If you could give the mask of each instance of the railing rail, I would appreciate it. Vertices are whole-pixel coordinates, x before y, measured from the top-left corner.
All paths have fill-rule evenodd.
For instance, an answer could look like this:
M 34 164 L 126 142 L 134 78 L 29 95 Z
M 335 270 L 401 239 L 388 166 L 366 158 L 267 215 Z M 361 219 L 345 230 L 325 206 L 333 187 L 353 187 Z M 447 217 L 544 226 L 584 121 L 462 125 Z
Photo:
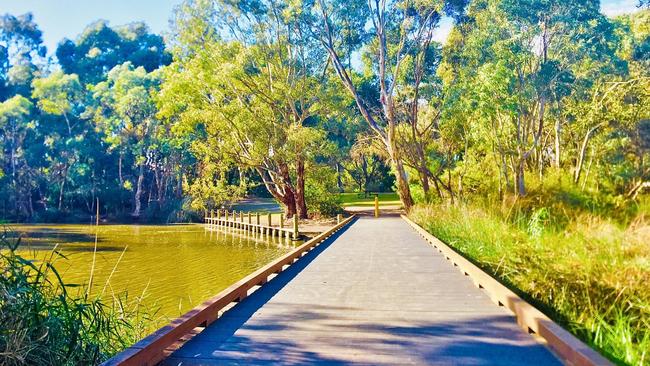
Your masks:
M 280 225 L 275 227 L 272 223 L 272 213 L 265 214 L 267 223 L 263 224 L 261 223 L 263 215 L 257 212 L 253 214 L 249 211 L 246 215 L 241 211 L 237 212 L 233 212 L 217 210 L 215 215 L 215 211 L 211 211 L 210 214 L 205 216 L 204 221 L 209 227 L 218 227 L 216 226 L 228 227 L 261 233 L 265 235 L 274 236 L 291 236 L 292 240 L 297 240 L 300 236 L 298 221 L 296 215 L 293 216 L 291 227 L 284 227 L 284 216 L 280 213 Z
M 254 287 L 264 285 L 272 274 L 279 273 L 333 234 L 350 223 L 355 217 L 351 216 L 324 232 L 309 240 L 292 251 L 258 270 L 224 290 L 215 296 L 176 319 L 102 364 L 107 366 L 118 365 L 124 366 L 137 365 L 156 365 L 186 341 L 219 318 L 219 313 L 234 302 L 238 302 L 244 299 Z
M 403 219 L 413 227 L 418 233 L 441 253 L 455 266 L 459 268 L 462 273 L 470 277 L 476 286 L 483 289 L 493 302 L 500 306 L 508 308 L 514 315 L 519 326 L 525 330 L 542 338 L 546 343 L 566 364 L 576 366 L 614 366 L 611 362 L 567 331 L 505 286 L 441 241 L 404 215 L 401 215 Z

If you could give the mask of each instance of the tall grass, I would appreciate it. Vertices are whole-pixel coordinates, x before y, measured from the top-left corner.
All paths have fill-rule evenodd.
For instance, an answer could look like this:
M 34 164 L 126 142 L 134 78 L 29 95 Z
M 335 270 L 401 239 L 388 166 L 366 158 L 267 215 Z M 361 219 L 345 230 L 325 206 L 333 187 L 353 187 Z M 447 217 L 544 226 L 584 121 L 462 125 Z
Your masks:
M 65 257 L 55 249 L 41 261 L 29 260 L 16 253 L 21 239 L 12 239 L 5 230 L 0 239 L 0 365 L 90 365 L 97 364 L 130 345 L 141 337 L 147 317 L 138 305 L 131 307 L 126 295 L 114 296 L 107 302 L 97 297 L 91 297 L 82 285 L 64 283 L 56 268 L 56 261 Z
M 533 303 L 552 318 L 615 362 L 627 365 L 650 365 L 650 228 L 643 208 L 637 210 L 636 218 L 631 220 L 607 219 L 600 214 L 571 209 L 555 203 L 551 208 L 526 206 L 519 202 L 511 202 L 501 207 L 482 204 L 416 206 L 410 214 L 413 220 Z

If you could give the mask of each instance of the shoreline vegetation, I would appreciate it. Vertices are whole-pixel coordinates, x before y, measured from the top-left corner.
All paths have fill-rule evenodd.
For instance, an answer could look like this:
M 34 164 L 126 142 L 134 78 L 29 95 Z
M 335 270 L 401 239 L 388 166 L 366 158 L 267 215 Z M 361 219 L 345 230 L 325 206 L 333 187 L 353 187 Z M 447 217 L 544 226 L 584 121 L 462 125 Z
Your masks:
M 151 319 L 151 314 L 140 304 L 140 300 L 129 298 L 128 292 L 113 293 L 109 296 L 89 295 L 88 286 L 65 282 L 57 270 L 57 262 L 68 259 L 55 248 L 44 256 L 33 256 L 28 258 L 16 252 L 21 245 L 21 239 L 9 236 L 5 229 L 0 238 L 0 348 L 2 352 L 1 360 L 3 365 L 91 365 L 98 364 L 146 336 L 146 325 Z
M 209 213 L 251 196 L 273 199 L 287 219 L 323 221 L 345 210 L 370 211 L 375 198 L 367 192 L 396 192 L 378 196 L 386 211 L 404 210 L 419 224 L 483 267 L 617 363 L 633 366 L 650 366 L 650 248 L 650 0 L 638 0 L 634 11 L 614 16 L 603 13 L 605 0 L 517 0 L 355 1 L 183 0 L 174 9 L 165 35 L 155 33 L 142 21 L 117 26 L 99 19 L 48 51 L 33 13 L 0 15 L 0 222 L 97 222 L 97 211 L 106 222 L 159 223 L 201 221 Z M 92 363 L 122 344 L 114 336 L 133 315 L 137 329 L 139 314 L 123 307 L 119 296 L 105 300 L 73 295 L 75 286 L 62 283 L 52 265 L 62 254 L 53 251 L 49 261 L 37 263 L 14 254 L 12 242 L 3 242 L 2 312 L 3 347 L 11 347 L 11 362 L 22 363 L 32 341 L 41 363 L 55 363 L 62 357 Z M 437 37 L 445 26 L 450 28 L 443 43 Z
M 484 203 L 439 204 L 417 205 L 408 216 L 428 231 L 523 297 L 578 337 L 618 364 L 633 365 L 649 364 L 650 336 L 650 213 L 646 202 L 627 220 L 621 222 L 593 213 L 559 210 L 560 206 L 532 209 L 521 202 L 509 202 L 503 206 Z M 572 217 L 561 217 L 569 211 Z

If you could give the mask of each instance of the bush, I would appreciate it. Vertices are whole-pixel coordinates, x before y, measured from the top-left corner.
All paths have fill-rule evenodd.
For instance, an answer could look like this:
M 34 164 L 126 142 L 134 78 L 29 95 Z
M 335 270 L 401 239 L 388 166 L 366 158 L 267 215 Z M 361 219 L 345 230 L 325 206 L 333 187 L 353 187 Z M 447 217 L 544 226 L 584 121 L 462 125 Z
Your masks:
M 55 260 L 63 255 L 54 250 L 41 262 L 28 260 L 15 253 L 21 239 L 11 239 L 6 230 L 0 238 L 0 294 L 0 365 L 64 365 L 97 364 L 130 345 L 140 337 L 141 327 L 136 327 L 129 323 L 129 319 L 144 319 L 135 311 L 127 311 L 123 305 L 125 298 L 115 300 L 116 307 L 106 305 L 98 298 L 89 298 L 82 286 L 64 283 L 54 265 Z
M 343 212 L 341 199 L 339 193 L 332 193 L 336 191 L 336 177 L 332 172 L 326 169 L 315 167 L 310 173 L 306 182 L 305 193 L 305 198 L 308 209 L 312 216 L 331 217 Z

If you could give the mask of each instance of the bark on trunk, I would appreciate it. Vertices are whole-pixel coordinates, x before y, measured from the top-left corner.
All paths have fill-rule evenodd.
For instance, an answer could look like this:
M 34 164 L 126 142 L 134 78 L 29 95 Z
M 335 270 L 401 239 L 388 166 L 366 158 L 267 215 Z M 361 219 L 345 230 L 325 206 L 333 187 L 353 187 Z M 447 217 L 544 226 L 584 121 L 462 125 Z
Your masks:
M 554 165 L 556 168 L 560 168 L 561 160 L 561 140 L 560 136 L 561 132 L 561 124 L 559 118 L 555 123 L 555 154 Z
M 525 160 L 520 160 L 516 168 L 515 176 L 516 192 L 518 196 L 525 196 L 526 192 L 525 187 L 525 177 L 524 173 L 525 169 Z
M 308 215 L 307 207 L 305 199 L 305 172 L 304 161 L 298 160 L 296 164 L 296 178 L 295 197 L 297 214 L 300 219 L 307 219 Z
M 137 183 L 136 191 L 134 199 L 135 199 L 134 206 L 135 206 L 134 211 L 132 215 L 136 217 L 139 217 L 141 213 L 141 201 L 142 189 L 144 178 L 144 164 L 140 164 L 139 167 L 139 173 Z
M 602 123 L 593 127 L 587 131 L 583 140 L 578 158 L 577 157 L 576 165 L 574 173 L 574 183 L 578 183 L 580 179 L 588 145 L 590 139 L 594 132 L 604 124 Z
M 67 179 L 68 171 L 68 166 L 65 166 L 64 169 L 64 174 L 62 180 L 62 182 L 60 188 L 58 204 L 58 210 L 61 211 L 65 185 Z
M 396 159 L 392 159 L 392 165 L 395 172 L 397 186 L 399 195 L 405 210 L 408 211 L 411 209 L 414 204 L 411 194 L 405 169 L 401 160 Z

